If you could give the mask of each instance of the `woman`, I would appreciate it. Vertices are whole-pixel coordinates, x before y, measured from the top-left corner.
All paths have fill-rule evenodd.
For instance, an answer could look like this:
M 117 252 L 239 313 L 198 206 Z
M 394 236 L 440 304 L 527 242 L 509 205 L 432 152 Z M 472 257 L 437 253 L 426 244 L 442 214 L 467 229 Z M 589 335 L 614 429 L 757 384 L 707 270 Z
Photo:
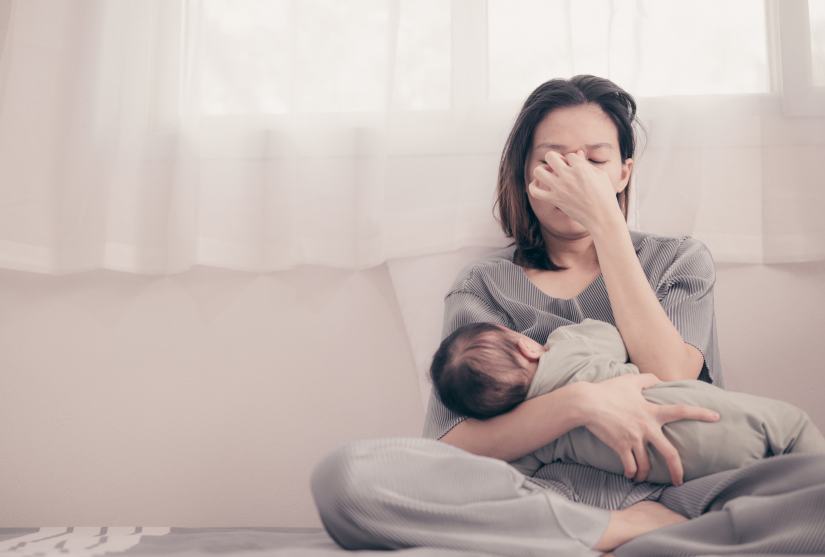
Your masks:
M 590 76 L 546 82 L 530 95 L 520 112 L 502 156 L 498 182 L 498 203 L 502 227 L 515 244 L 469 265 L 459 275 L 446 298 L 444 337 L 470 322 L 496 322 L 542 342 L 555 327 L 593 318 L 617 325 L 632 360 L 644 375 L 625 376 L 595 384 L 577 383 L 527 401 L 505 415 L 480 422 L 452 414 L 433 396 L 426 416 L 425 439 L 401 439 L 355 442 L 331 452 L 313 473 L 313 493 L 326 528 L 342 546 L 353 549 L 434 546 L 501 554 L 588 555 L 611 550 L 643 534 L 724 505 L 743 492 L 713 489 L 718 485 L 753 486 L 753 474 L 789 474 L 790 470 L 718 474 L 669 489 L 644 482 L 649 469 L 647 447 L 650 443 L 666 458 L 675 487 L 681 484 L 682 473 L 678 453 L 661 432 L 662 424 L 682 419 L 718 420 L 718 416 L 706 409 L 649 404 L 640 391 L 662 381 L 698 379 L 721 385 L 712 296 L 715 275 L 710 254 L 699 241 L 629 232 L 626 225 L 628 188 L 633 167 L 635 106 L 632 97 L 608 80 Z M 586 427 L 621 456 L 626 478 L 575 464 L 554 463 L 543 467 L 533 478 L 525 478 L 504 462 L 526 455 L 576 427 Z M 794 489 L 825 488 L 823 459 L 802 455 L 786 467 L 794 467 Z M 734 538 L 741 535 L 741 527 L 727 532 Z M 807 498 L 825 495 L 805 491 Z M 754 536 L 769 531 L 761 525 Z
M 650 376 L 616 384 L 580 385 L 523 405 L 500 419 L 478 422 L 451 416 L 434 396 L 431 402 L 425 434 L 478 454 L 510 460 L 544 445 L 576 426 L 587 427 L 620 454 L 628 477 L 643 481 L 649 468 L 646 447 L 651 442 L 669 461 L 675 486 L 682 482 L 678 454 L 662 434 L 660 425 L 682 418 L 713 420 L 711 413 L 685 407 L 662 407 L 646 403 L 639 391 L 658 382 L 698 378 L 721 385 L 712 296 L 714 269 L 709 252 L 696 240 L 629 233 L 626 224 L 629 183 L 633 165 L 635 104 L 632 97 L 607 80 L 580 75 L 570 80 L 553 80 L 539 87 L 526 101 L 506 145 L 499 171 L 498 198 L 502 228 L 516 244 L 464 270 L 446 298 L 445 335 L 470 322 L 497 322 L 543 342 L 554 328 L 592 317 L 618 326 L 633 363 Z

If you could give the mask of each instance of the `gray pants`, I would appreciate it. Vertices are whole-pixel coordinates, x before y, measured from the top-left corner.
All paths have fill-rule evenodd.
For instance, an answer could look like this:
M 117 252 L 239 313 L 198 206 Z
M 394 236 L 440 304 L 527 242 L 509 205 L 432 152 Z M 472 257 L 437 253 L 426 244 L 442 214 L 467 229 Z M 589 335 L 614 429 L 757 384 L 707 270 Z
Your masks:
M 599 485 L 573 481 L 543 481 L 525 477 L 503 461 L 477 456 L 439 441 L 416 438 L 393 438 L 351 442 L 331 451 L 315 466 L 310 485 L 322 520 L 330 535 L 345 549 L 396 549 L 412 547 L 436 547 L 499 555 L 592 556 L 601 554 L 591 549 L 603 534 L 609 519 L 609 511 L 591 504 L 621 509 L 643 499 L 656 499 L 675 511 L 694 520 L 655 531 L 627 543 L 616 551 L 618 556 L 631 556 L 771 554 L 790 555 L 825 553 L 825 454 L 796 454 L 773 457 L 673 487 L 640 484 L 603 472 L 599 474 L 624 485 L 626 496 L 610 501 L 600 500 Z M 571 464 L 581 470 L 580 478 L 594 477 L 588 467 Z

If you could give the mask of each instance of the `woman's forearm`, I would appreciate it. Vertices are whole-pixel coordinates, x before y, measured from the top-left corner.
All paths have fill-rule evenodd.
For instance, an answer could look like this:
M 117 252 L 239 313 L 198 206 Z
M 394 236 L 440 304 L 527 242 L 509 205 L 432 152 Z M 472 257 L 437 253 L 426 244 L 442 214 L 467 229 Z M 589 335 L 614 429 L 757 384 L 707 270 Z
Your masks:
M 524 402 L 508 413 L 483 421 L 468 419 L 452 428 L 441 440 L 475 454 L 497 458 L 508 462 L 524 456 L 548 444 L 576 427 L 585 427 L 620 456 L 627 477 L 643 481 L 648 473 L 647 447 L 650 443 L 663 455 L 669 467 L 674 485 L 682 484 L 682 470 L 677 451 L 660 430 L 663 424 L 683 419 L 718 420 L 718 414 L 706 409 L 682 405 L 661 405 L 649 402 L 640 394 L 644 389 L 655 386 L 659 381 L 653 374 L 628 374 L 595 383 L 577 382 Z
M 610 300 L 616 324 L 626 345 L 630 359 L 643 373 L 652 373 L 664 381 L 671 381 L 697 378 L 702 368 L 703 357 L 700 351 L 691 345 L 686 344 L 658 301 L 640 264 L 625 223 L 620 212 L 616 211 L 610 218 L 602 220 L 590 230 L 597 252 L 602 274 Z
M 478 455 L 493 457 L 506 461 L 511 461 L 526 455 L 555 440 L 569 431 L 584 424 L 586 420 L 582 414 L 584 391 L 588 386 L 583 383 L 574 383 L 547 394 L 525 401 L 509 412 L 486 420 L 467 419 L 457 425 L 444 435 L 440 440 Z

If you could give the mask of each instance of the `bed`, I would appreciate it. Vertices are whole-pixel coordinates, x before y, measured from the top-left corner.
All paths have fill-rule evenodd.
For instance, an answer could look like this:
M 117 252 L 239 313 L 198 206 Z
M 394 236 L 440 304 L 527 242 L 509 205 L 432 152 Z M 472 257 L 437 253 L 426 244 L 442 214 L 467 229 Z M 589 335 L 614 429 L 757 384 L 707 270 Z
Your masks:
M 387 551 L 348 551 L 340 549 L 322 528 L 257 527 L 197 528 L 154 527 L 37 527 L 31 528 L 0 528 L 0 554 L 4 557 L 92 557 L 117 554 L 117 557 L 142 556 L 209 557 L 220 556 L 315 557 L 357 555 L 387 555 Z M 413 548 L 393 552 L 401 557 L 485 557 L 485 554 L 434 548 Z M 734 551 L 725 555 L 745 556 L 752 553 Z M 786 555 L 777 553 L 760 553 L 762 557 Z M 795 553 L 796 556 L 818 554 Z
M 44 527 L 40 528 L 0 528 L 0 555 L 7 557 L 91 557 L 116 554 L 120 557 L 174 555 L 178 557 L 191 557 L 225 555 L 252 557 L 259 555 L 286 557 L 364 555 L 386 555 L 385 551 L 346 551 L 337 546 L 322 528 L 241 528 L 111 527 Z M 397 551 L 397 555 L 415 557 L 463 557 L 480 554 L 433 548 L 418 548 Z

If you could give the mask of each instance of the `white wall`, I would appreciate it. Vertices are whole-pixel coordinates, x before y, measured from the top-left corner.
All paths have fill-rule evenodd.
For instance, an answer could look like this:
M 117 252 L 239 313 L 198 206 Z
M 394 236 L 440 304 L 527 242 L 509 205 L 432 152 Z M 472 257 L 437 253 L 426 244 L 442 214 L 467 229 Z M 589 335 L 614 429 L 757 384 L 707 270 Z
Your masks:
M 0 526 L 93 525 L 256 526 L 319 526 L 307 487 L 311 466 L 327 450 L 348 439 L 387 436 L 420 436 L 424 414 L 412 358 L 386 266 L 359 272 L 310 267 L 269 275 L 255 275 L 202 267 L 168 279 L 102 271 L 59 278 L 0 270 Z
M 825 262 L 763 266 L 758 265 L 717 264 L 717 282 L 715 292 L 716 315 L 724 376 L 727 390 L 742 391 L 788 401 L 804 409 L 821 430 L 825 431 L 825 342 Z
M 264 526 L 319 526 L 307 486 L 310 467 L 329 448 L 348 439 L 420 434 L 424 414 L 413 359 L 386 265 L 359 272 L 310 267 L 263 276 L 201 267 L 173 277 L 150 277 L 101 271 L 59 278 L 0 270 L 0 526 L 83 525 Z M 716 309 L 727 388 L 782 398 L 803 407 L 825 430 L 825 345 L 819 338 L 825 330 L 825 262 L 777 266 L 718 265 Z

